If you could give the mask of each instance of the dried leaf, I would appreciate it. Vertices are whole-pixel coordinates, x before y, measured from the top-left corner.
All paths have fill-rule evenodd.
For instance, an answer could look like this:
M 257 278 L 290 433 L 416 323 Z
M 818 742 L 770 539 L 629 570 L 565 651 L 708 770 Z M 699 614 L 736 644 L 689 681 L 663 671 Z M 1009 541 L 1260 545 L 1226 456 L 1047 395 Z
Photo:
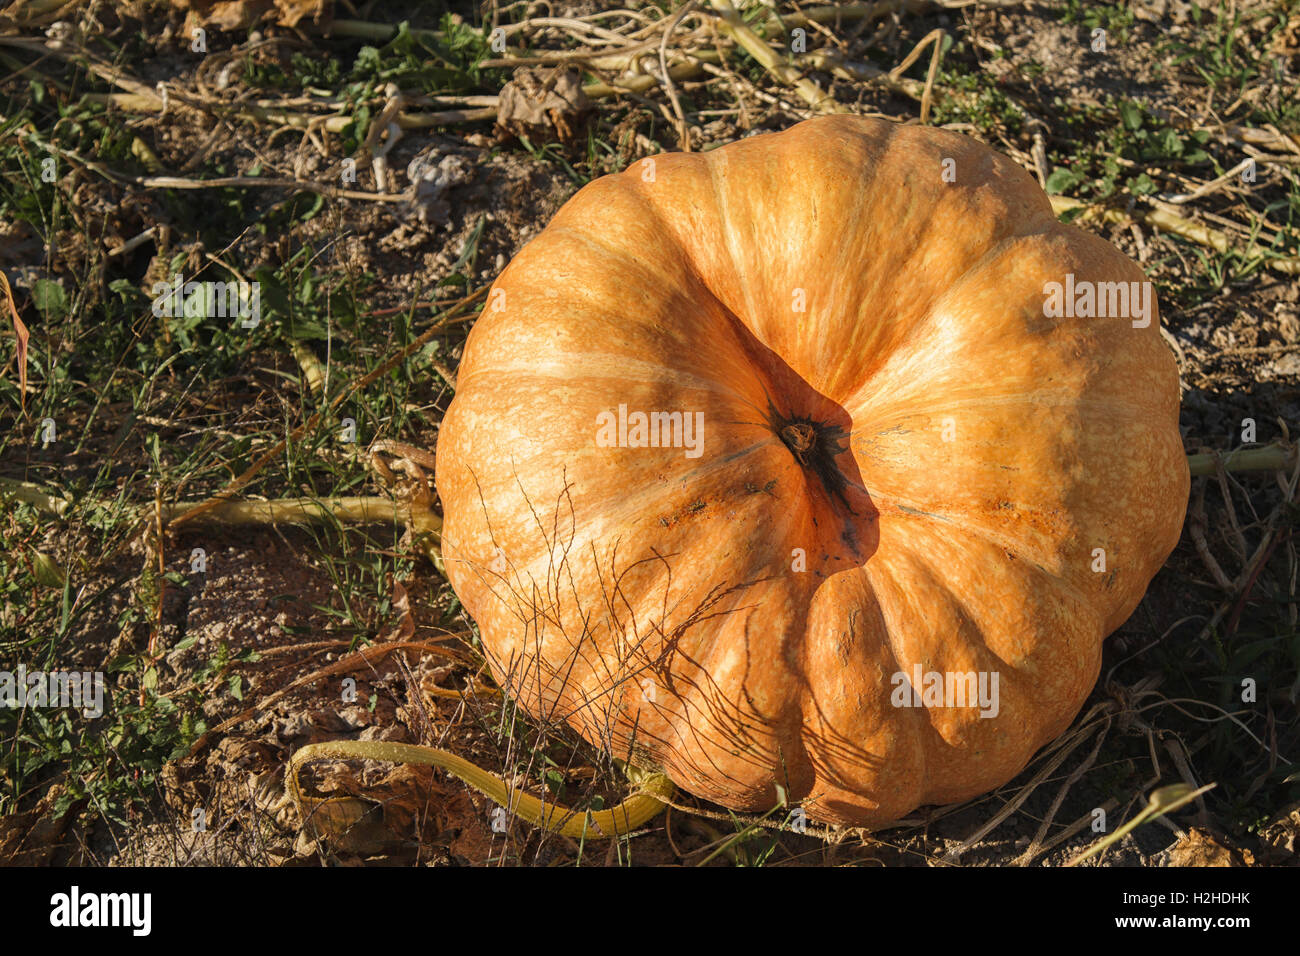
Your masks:
M 7 277 L 0 270 L 0 290 L 10 313 L 17 341 L 16 360 L 18 368 L 20 399 L 21 410 L 25 413 L 25 399 L 27 388 L 27 364 L 29 333 L 27 328 L 20 318 L 13 299 L 12 292 Z
M 332 18 L 332 0 L 172 0 L 177 9 L 187 12 L 187 28 L 199 27 L 214 27 L 224 30 L 247 29 L 261 24 L 272 23 L 285 27 L 294 27 L 307 18 L 318 24 L 328 23 Z
M 327 768 L 318 788 L 324 792 L 338 794 L 324 799 L 308 798 L 302 812 L 302 831 L 309 839 L 322 840 L 334 851 L 368 856 L 385 852 L 404 842 L 430 837 L 446 824 L 446 814 L 443 807 L 455 790 L 436 781 L 432 769 L 425 767 L 397 766 L 371 784 L 362 784 L 351 772 L 336 764 Z
M 387 640 L 398 641 L 407 641 L 412 639 L 415 633 L 415 622 L 411 613 L 409 595 L 402 583 L 394 578 L 392 585 L 392 602 L 394 610 L 398 613 L 398 620 L 395 630 L 388 636 Z
M 523 136 L 535 141 L 558 139 L 564 142 L 573 139 L 592 105 L 582 88 L 580 72 L 570 67 L 545 71 L 520 68 L 502 89 L 498 101 L 497 125 L 511 135 Z
M 53 808 L 62 792 L 62 785 L 56 785 L 50 789 L 33 810 L 0 817 L 0 866 L 41 866 L 50 865 L 63 840 L 68 825 L 75 816 L 70 807 L 59 817 L 54 816 Z
M 1260 832 L 1261 843 L 1270 857 L 1269 863 L 1276 864 L 1300 862 L 1300 802 L 1279 812 Z
M 1254 857 L 1250 851 L 1229 846 L 1225 839 L 1201 828 L 1193 828 L 1169 850 L 1168 862 L 1171 866 L 1220 867 L 1235 867 L 1250 866 L 1254 864 Z

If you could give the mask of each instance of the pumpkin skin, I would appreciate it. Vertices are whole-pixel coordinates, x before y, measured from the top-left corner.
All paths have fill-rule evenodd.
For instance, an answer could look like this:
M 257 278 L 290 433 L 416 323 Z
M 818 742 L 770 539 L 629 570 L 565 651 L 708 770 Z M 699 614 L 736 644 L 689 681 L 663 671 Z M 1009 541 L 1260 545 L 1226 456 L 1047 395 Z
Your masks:
M 478 624 L 495 678 L 534 717 L 568 724 L 615 756 L 664 771 L 685 791 L 737 810 L 769 810 L 780 786 L 814 821 L 880 827 L 925 804 L 966 800 L 1006 783 L 1073 720 L 1099 675 L 1102 641 L 1130 615 L 1180 535 L 1190 479 L 1178 429 L 1179 376 L 1153 310 L 1145 328 L 1130 319 L 1045 316 L 1046 282 L 1143 282 L 1140 268 L 1104 240 L 1055 220 L 1047 197 L 1015 163 L 960 133 L 833 115 L 700 154 L 664 154 L 584 186 L 501 273 L 470 335 L 437 445 L 436 481 L 444 512 L 443 552 L 453 589 Z M 999 675 L 996 717 L 970 706 L 898 706 L 897 676 L 934 673 Z M 703 413 L 702 443 L 640 448 L 632 412 Z M 624 405 L 629 419 L 629 447 L 610 446 L 608 424 Z

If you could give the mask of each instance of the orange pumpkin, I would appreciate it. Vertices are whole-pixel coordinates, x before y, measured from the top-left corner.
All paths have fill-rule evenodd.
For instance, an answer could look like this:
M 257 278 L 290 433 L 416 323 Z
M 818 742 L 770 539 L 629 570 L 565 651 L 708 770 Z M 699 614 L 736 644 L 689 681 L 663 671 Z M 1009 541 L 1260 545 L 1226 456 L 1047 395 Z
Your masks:
M 1098 676 L 1102 641 L 1128 617 L 1179 537 L 1190 481 L 1178 429 L 1179 380 L 1141 270 L 1104 240 L 1055 220 L 1047 197 L 1016 164 L 958 133 L 835 115 L 698 154 L 661 154 L 583 187 L 501 273 L 469 338 L 436 451 L 447 577 L 478 626 L 497 681 L 533 716 L 567 723 L 617 757 L 664 771 L 684 790 L 736 810 L 770 809 L 782 788 L 814 820 L 878 827 L 923 804 L 966 800 L 1007 782 L 1072 721 Z

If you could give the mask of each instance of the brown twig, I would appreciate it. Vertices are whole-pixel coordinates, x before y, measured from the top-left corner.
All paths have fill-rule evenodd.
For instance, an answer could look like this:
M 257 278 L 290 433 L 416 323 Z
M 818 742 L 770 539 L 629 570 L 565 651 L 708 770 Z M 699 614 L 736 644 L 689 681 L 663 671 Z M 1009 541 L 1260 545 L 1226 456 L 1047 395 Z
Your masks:
M 669 22 L 665 29 L 659 46 L 658 55 L 664 87 L 676 116 L 679 148 L 687 152 L 691 151 L 689 128 L 678 97 L 675 85 L 667 64 L 667 46 L 673 32 L 685 16 L 695 8 L 698 0 L 689 0 Z
M 458 661 L 462 659 L 461 655 L 439 644 L 426 641 L 405 641 L 376 644 L 359 650 L 308 674 L 303 676 L 206 732 L 191 747 L 187 755 L 193 756 L 202 751 L 214 739 L 267 709 L 295 690 L 325 678 L 354 670 L 364 665 L 371 665 L 394 651 L 408 649 L 416 649 L 448 657 Z
M 939 63 L 942 57 L 943 43 L 946 33 L 943 29 L 939 28 L 929 32 L 917 43 L 913 49 L 888 75 L 890 80 L 895 83 L 902 78 L 903 74 L 917 61 L 926 47 L 933 45 L 931 59 L 921 97 L 920 120 L 922 125 L 927 124 L 928 120 L 934 83 Z

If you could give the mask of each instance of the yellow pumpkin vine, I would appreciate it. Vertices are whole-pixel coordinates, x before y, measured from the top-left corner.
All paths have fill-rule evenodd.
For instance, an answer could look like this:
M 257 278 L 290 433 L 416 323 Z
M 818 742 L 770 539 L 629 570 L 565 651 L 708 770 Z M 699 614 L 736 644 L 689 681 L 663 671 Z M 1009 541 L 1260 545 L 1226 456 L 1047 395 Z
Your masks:
M 701 154 L 660 154 L 583 187 L 498 276 L 470 333 L 435 452 L 445 576 L 479 629 L 492 678 L 528 715 L 566 724 L 628 767 L 638 791 L 613 810 L 576 812 L 538 800 L 445 750 L 380 742 L 314 743 L 290 758 L 287 787 L 306 817 L 325 804 L 301 792 L 298 769 L 316 758 L 361 758 L 429 764 L 449 771 L 525 820 L 576 837 L 625 835 L 660 811 L 676 787 L 734 811 L 763 811 L 788 801 L 821 824 L 883 827 L 922 805 L 960 802 L 1004 785 L 1073 721 L 1099 675 L 1102 641 L 1127 619 L 1180 537 L 1191 474 L 1219 466 L 1185 456 L 1178 429 L 1179 381 L 1150 285 L 1137 265 L 1103 239 L 1056 219 L 1051 201 L 1022 168 L 974 140 L 953 132 L 836 114 Z M 1279 466 L 1291 451 L 1257 451 L 1260 466 Z

